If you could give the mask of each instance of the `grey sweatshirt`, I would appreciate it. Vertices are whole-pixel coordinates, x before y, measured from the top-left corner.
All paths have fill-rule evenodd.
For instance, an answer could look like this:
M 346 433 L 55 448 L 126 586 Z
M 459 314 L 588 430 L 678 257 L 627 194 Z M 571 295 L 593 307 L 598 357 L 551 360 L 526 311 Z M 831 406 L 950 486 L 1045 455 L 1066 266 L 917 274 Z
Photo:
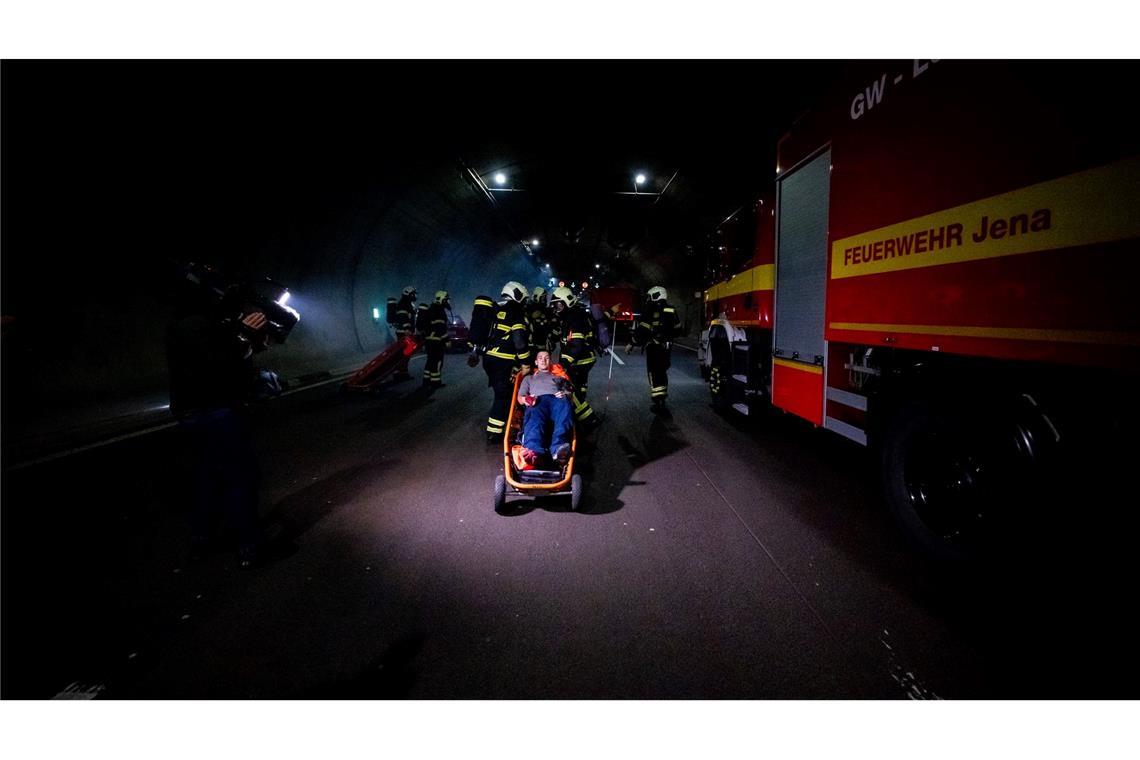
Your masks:
M 537 371 L 532 374 L 525 376 L 519 385 L 519 398 L 529 395 L 538 396 L 553 394 L 559 390 L 565 390 L 566 381 L 554 375 L 548 371 Z

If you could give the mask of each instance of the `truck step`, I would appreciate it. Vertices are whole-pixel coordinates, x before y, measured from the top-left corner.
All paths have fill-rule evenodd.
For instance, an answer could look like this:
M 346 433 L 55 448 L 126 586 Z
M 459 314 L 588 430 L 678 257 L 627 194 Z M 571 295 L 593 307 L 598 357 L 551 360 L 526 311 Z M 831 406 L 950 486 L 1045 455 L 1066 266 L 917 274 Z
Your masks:
M 743 374 L 735 374 L 731 376 L 733 380 L 740 383 L 747 384 L 748 380 L 747 376 Z
M 749 413 L 749 408 L 746 404 L 740 403 L 734 403 L 732 406 L 734 410 L 742 414 L 747 416 Z

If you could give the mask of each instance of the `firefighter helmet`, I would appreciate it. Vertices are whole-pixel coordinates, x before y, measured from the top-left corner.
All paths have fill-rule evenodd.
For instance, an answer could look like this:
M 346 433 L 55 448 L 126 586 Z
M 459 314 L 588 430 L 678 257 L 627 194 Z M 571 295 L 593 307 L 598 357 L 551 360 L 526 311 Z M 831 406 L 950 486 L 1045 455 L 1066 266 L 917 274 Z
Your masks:
M 531 298 L 533 302 L 537 304 L 542 302 L 546 295 L 545 289 L 541 286 L 537 286 L 533 289 Z
M 555 289 L 552 294 L 551 299 L 551 305 L 560 302 L 567 308 L 572 307 L 576 302 L 576 298 L 569 287 L 562 286 Z
M 443 290 L 435 291 L 434 297 L 435 303 L 440 304 L 445 304 L 449 299 L 449 295 L 447 291 Z
M 510 281 L 502 287 L 501 295 L 509 300 L 521 304 L 527 299 L 527 292 L 524 285 L 516 281 Z
M 656 286 L 648 289 L 648 297 L 651 302 L 658 302 L 665 301 L 667 297 L 666 289 L 660 286 Z
M 417 294 L 416 288 L 413 286 L 408 286 L 403 289 L 402 294 L 404 296 L 409 296 L 414 299 Z

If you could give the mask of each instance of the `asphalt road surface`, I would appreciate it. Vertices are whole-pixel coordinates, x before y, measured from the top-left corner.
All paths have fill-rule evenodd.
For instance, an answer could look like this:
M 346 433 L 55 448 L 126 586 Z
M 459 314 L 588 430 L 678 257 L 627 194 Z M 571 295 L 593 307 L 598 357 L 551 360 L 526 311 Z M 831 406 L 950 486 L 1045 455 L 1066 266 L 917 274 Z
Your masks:
M 591 376 L 590 398 L 605 424 L 580 447 L 579 466 L 587 485 L 582 510 L 570 512 L 568 499 L 514 499 L 506 515 L 492 510 L 492 482 L 502 465 L 500 449 L 484 445 L 482 430 L 491 396 L 484 373 L 447 356 L 442 389 L 425 395 L 414 380 L 361 396 L 329 384 L 263 405 L 255 414 L 255 441 L 263 471 L 262 517 L 283 553 L 262 567 L 242 571 L 226 545 L 197 563 L 186 563 L 185 478 L 176 429 L 164 430 L 5 474 L 3 514 L 3 697 L 47 698 L 63 694 L 107 698 L 998 698 L 1135 696 L 1134 624 L 1128 623 L 1131 586 L 1079 562 L 1062 546 L 1049 566 L 967 579 L 948 577 L 912 553 L 881 504 L 872 453 L 793 418 L 775 414 L 747 424 L 714 413 L 692 353 L 677 348 L 670 376 L 670 415 L 651 412 L 643 356 L 626 357 L 626 367 L 601 361 Z

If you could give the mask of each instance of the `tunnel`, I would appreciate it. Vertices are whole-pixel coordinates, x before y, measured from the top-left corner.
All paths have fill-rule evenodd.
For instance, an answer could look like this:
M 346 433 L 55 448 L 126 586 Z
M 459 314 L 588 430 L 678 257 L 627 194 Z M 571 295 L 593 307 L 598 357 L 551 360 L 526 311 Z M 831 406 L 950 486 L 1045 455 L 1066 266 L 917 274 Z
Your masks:
M 1134 699 L 1138 666 L 1132 617 L 1134 405 L 1140 326 L 1134 304 L 1138 131 L 1105 66 L 1090 62 L 802 61 L 531 62 L 542 89 L 518 77 L 521 62 L 4 61 L 3 74 L 3 698 L 22 700 L 679 700 Z M 239 406 L 251 461 L 224 436 L 204 446 L 171 403 L 170 327 L 191 261 L 235 286 L 267 282 L 300 321 L 249 360 L 277 383 Z M 589 317 L 591 370 L 563 388 L 599 422 L 575 422 L 571 465 L 521 451 L 528 403 L 513 398 L 496 434 L 489 345 L 523 325 L 503 287 L 513 282 L 600 308 Z M 204 455 L 252 482 L 259 554 L 247 563 L 226 498 L 194 463 Z M 430 307 L 441 290 L 449 299 L 437 383 L 430 382 Z M 409 345 L 391 320 L 406 287 L 424 307 Z M 197 497 L 212 503 L 208 543 L 195 547 L 188 518 Z M 479 298 L 494 302 L 490 337 L 474 337 Z M 571 327 L 551 353 L 574 372 Z M 513 368 L 528 376 L 543 344 L 528 344 Z M 541 490 L 528 468 L 567 485 Z M 408 380 L 393 375 L 406 345 Z

